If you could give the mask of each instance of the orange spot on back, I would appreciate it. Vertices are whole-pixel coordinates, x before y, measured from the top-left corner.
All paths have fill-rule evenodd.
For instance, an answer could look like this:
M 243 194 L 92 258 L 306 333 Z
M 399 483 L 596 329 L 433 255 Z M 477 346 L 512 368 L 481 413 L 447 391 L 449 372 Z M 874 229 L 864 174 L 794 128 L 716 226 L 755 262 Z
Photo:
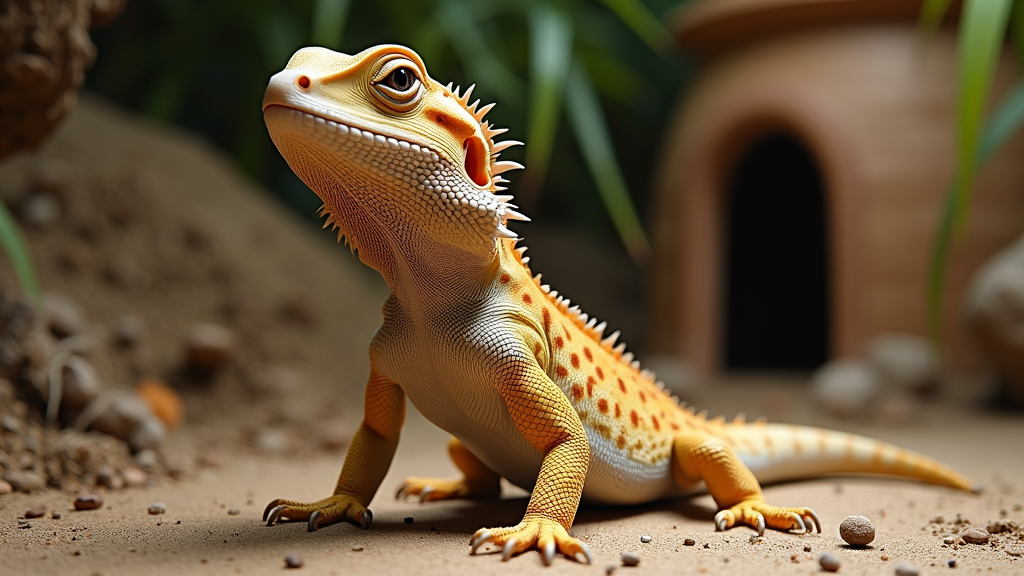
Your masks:
M 525 293 L 522 296 L 523 303 L 530 304 L 532 303 L 532 298 L 529 294 Z
M 598 365 L 595 369 L 597 375 L 600 380 L 604 380 L 604 374 L 603 369 L 599 366 Z
M 584 354 L 588 361 L 593 362 L 593 357 L 592 353 L 588 347 L 584 347 L 583 350 Z
M 632 409 L 630 416 L 631 422 L 634 427 L 638 427 L 639 425 L 639 417 L 636 411 Z
M 551 325 L 551 316 L 550 312 L 548 308 L 544 308 L 542 312 L 543 322 L 545 332 L 549 332 Z
M 539 356 L 542 348 L 542 346 L 540 342 L 536 342 L 534 345 L 534 352 L 536 356 Z
M 672 422 L 671 424 L 670 422 L 670 426 L 674 431 L 678 431 L 680 428 L 676 423 Z
M 621 417 L 621 412 L 620 407 L 618 403 L 616 403 L 615 406 L 615 415 L 616 419 Z
M 657 416 L 652 415 L 651 417 L 653 426 L 654 426 L 655 430 L 660 430 L 660 424 L 658 419 Z
M 591 376 L 589 376 L 587 382 L 587 394 L 590 398 L 593 394 L 593 388 L 596 383 L 595 379 Z
M 583 390 L 581 386 L 577 385 L 573 385 L 571 390 L 573 395 L 574 399 L 578 400 L 582 399 L 583 395 Z
M 572 353 L 570 358 L 572 366 L 577 369 L 579 368 L 580 364 L 579 356 L 576 353 Z
M 563 337 L 559 336 L 555 338 L 555 342 L 556 348 L 560 349 L 564 348 L 564 342 Z
M 617 445 L 619 449 L 623 449 L 625 446 L 626 441 L 624 436 L 620 434 L 617 439 Z
M 568 376 L 568 372 L 566 368 L 560 365 L 556 367 L 556 373 L 559 377 L 564 379 Z
M 627 391 L 625 384 L 621 378 L 617 378 L 617 381 L 621 392 L 626 393 Z
M 507 284 L 510 280 L 511 279 L 509 275 L 504 273 L 500 276 L 500 282 L 503 284 Z
M 572 341 L 572 337 L 571 334 L 564 324 L 562 328 L 566 336 L 566 339 L 570 342 Z
M 645 403 L 647 398 L 646 397 L 645 393 L 641 390 L 640 392 L 639 390 L 639 396 L 641 400 L 641 402 L 643 402 Z
M 598 402 L 598 408 L 601 413 L 607 413 L 609 408 L 608 403 L 606 399 L 600 399 Z

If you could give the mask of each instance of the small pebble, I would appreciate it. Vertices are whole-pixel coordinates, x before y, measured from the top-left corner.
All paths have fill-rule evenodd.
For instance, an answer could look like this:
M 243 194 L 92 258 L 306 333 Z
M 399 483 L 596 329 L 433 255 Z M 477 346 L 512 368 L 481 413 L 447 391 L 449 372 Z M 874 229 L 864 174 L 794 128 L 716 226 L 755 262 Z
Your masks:
M 166 511 L 166 507 L 165 503 L 161 502 L 154 502 L 149 505 L 148 510 L 149 515 L 155 515 L 164 514 Z
M 88 494 L 76 498 L 74 502 L 74 508 L 77 510 L 94 510 L 99 508 L 103 505 L 104 499 L 98 494 Z
M 12 493 L 15 488 L 8 482 L 0 479 L 0 496 Z
M 947 563 L 948 567 L 953 568 L 955 568 L 957 566 L 957 562 L 955 559 L 951 559 L 947 561 Z
M 826 552 L 820 555 L 818 559 L 819 564 L 823 570 L 831 572 L 837 572 L 841 565 L 840 560 L 835 555 Z
M 296 554 L 287 554 L 285 558 L 285 567 L 293 569 L 301 568 L 304 564 L 304 560 L 300 555 Z
M 160 419 L 168 429 L 174 430 L 182 421 L 184 414 L 184 405 L 181 396 L 173 387 L 158 378 L 146 378 L 137 384 L 135 390 L 149 405 L 154 415 Z
M 59 512 L 55 512 L 57 511 L 53 512 L 51 518 L 55 520 L 58 520 L 62 518 L 62 514 Z
M 225 363 L 233 354 L 236 344 L 236 338 L 233 332 L 226 327 L 215 324 L 197 324 L 191 328 L 185 339 L 186 357 L 186 362 L 189 367 L 197 371 L 206 372 L 214 371 Z
M 984 544 L 988 543 L 990 536 L 986 530 L 977 528 L 969 528 L 963 532 L 961 536 L 964 540 L 966 542 L 970 544 Z
M 607 564 L 605 568 L 605 572 L 606 576 L 608 576 L 612 575 L 615 571 L 617 567 L 615 564 Z
M 811 546 L 807 545 L 806 544 L 803 548 L 803 551 L 806 552 L 811 552 L 812 550 Z
M 144 329 L 143 323 L 138 317 L 130 315 L 126 315 L 118 318 L 115 325 L 114 334 L 115 340 L 120 346 L 127 347 L 134 347 L 142 337 Z
M 364 550 L 364 547 L 360 545 L 353 545 L 352 547 L 351 545 L 351 550 L 354 551 L 359 552 Z
M 40 518 L 46 515 L 47 510 L 46 506 L 40 505 L 41 506 L 36 506 L 28 510 L 24 513 L 24 517 L 28 519 Z
M 235 516 L 240 514 L 240 510 L 237 508 L 230 508 L 227 513 L 230 515 Z
M 122 473 L 122 477 L 126 486 L 131 487 L 138 487 L 144 485 L 148 479 L 148 475 L 142 470 L 135 468 L 127 468 Z
M 41 476 L 34 472 L 21 471 L 17 472 L 11 472 L 5 475 L 4 480 L 12 486 L 14 490 L 21 492 L 32 492 L 43 488 L 45 484 Z
M 906 563 L 900 563 L 895 566 L 894 572 L 896 576 L 918 576 L 920 572 L 916 566 Z
M 623 552 L 620 557 L 622 565 L 631 567 L 636 566 L 640 563 L 640 557 L 637 553 L 633 552 Z
M 405 517 L 404 520 L 405 523 L 410 524 L 414 522 L 414 518 L 410 516 L 411 517 Z
M 643 543 L 649 543 L 652 541 L 652 537 L 649 535 L 645 534 L 640 537 L 640 541 Z
M 840 525 L 840 534 L 843 540 L 853 546 L 865 546 L 874 540 L 875 534 L 875 530 L 870 520 L 864 516 L 854 515 L 844 519 Z
M 157 467 L 159 460 L 159 456 L 155 450 L 151 449 L 146 449 L 139 451 L 134 457 L 137 464 L 144 470 L 152 470 Z
M 694 539 L 690 538 L 686 538 L 683 542 L 685 546 L 694 546 L 696 543 Z
M 956 536 L 948 535 L 943 538 L 943 544 L 947 545 L 951 545 L 955 543 L 956 542 L 958 538 Z

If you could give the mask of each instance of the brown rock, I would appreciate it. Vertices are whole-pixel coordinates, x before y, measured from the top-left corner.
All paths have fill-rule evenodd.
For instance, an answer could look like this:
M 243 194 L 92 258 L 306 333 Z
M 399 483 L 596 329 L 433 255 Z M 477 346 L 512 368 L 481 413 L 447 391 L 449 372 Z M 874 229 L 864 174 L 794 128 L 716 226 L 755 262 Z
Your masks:
M 53 292 L 44 292 L 42 296 L 42 320 L 54 335 L 60 338 L 64 338 L 85 332 L 87 325 L 84 314 L 80 306 L 73 300 L 65 295 Z
M 189 330 L 185 340 L 186 352 L 186 363 L 191 369 L 203 372 L 211 372 L 222 366 L 233 354 L 236 344 L 236 339 L 234 333 L 226 327 L 215 324 L 204 323 L 195 325 Z
M 301 555 L 295 554 L 287 554 L 285 558 L 285 563 L 286 567 L 292 569 L 296 569 L 301 568 L 304 564 L 304 560 Z
M 145 472 L 136 468 L 127 468 L 122 473 L 122 477 L 126 486 L 131 487 L 138 487 L 144 485 L 149 477 Z
M 7 473 L 4 478 L 14 489 L 20 492 L 32 492 L 43 488 L 45 484 L 42 477 L 35 472 L 27 471 L 17 471 Z
M 76 355 L 72 355 L 67 360 L 62 372 L 62 379 L 63 387 L 61 399 L 61 404 L 74 410 L 82 410 L 99 395 L 103 387 L 96 369 L 85 359 Z
M 12 493 L 14 490 L 13 486 L 8 482 L 0 479 L 0 496 Z
M 987 544 L 991 535 L 986 530 L 978 528 L 969 528 L 963 532 L 961 536 L 966 543 L 973 544 Z
M 40 518 L 46 515 L 47 509 L 45 505 L 39 505 L 29 509 L 24 513 L 24 518 L 31 519 Z
M 107 404 L 100 414 L 91 424 L 92 428 L 124 440 L 128 438 L 132 431 L 144 421 L 154 418 L 148 404 L 143 398 L 133 391 L 115 390 L 111 394 Z
M 839 528 L 842 539 L 852 546 L 865 546 L 874 540 L 875 534 L 875 530 L 870 520 L 863 516 L 854 515 L 848 517 L 842 521 Z
M 175 429 L 180 423 L 183 417 L 184 405 L 181 397 L 177 391 L 161 380 L 156 378 L 148 378 L 136 384 L 136 392 L 148 403 L 153 414 L 157 417 L 171 430 Z
M 162 421 L 154 416 L 149 416 L 133 429 L 126 440 L 133 453 L 148 449 L 157 449 L 162 443 L 166 436 L 167 431 L 166 427 Z
M 841 562 L 837 556 L 827 552 L 820 555 L 818 559 L 819 564 L 823 570 L 831 572 L 837 572 L 841 566 Z
M 104 501 L 101 495 L 97 494 L 88 494 L 76 498 L 74 502 L 74 508 L 77 510 L 94 510 L 99 508 L 103 505 Z

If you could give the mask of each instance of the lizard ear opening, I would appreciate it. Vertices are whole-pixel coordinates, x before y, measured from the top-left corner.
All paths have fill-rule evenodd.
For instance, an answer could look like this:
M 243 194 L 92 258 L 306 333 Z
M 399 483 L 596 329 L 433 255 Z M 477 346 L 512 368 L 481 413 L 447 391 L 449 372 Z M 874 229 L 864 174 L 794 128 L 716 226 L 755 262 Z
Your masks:
M 487 172 L 488 158 L 485 145 L 479 137 L 473 136 L 464 141 L 463 145 L 464 151 L 464 165 L 467 174 L 473 182 L 482 187 L 487 185 L 490 179 Z

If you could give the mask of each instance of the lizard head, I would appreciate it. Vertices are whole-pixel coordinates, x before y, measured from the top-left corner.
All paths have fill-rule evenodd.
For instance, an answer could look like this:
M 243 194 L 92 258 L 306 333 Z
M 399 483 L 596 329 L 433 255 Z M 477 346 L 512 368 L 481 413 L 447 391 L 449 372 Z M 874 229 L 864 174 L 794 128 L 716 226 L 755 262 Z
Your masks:
M 519 141 L 494 142 L 493 138 L 506 130 L 494 128 L 483 118 L 493 105 L 469 104 L 472 86 L 460 95 L 458 88 L 446 87 L 431 79 L 421 58 L 409 48 L 384 44 L 351 56 L 322 48 L 303 48 L 294 54 L 284 70 L 272 76 L 263 101 L 264 118 L 274 143 L 295 173 L 323 199 L 327 224 L 336 226 L 343 237 L 363 254 L 366 237 L 407 243 L 425 237 L 469 251 L 493 251 L 496 239 L 517 237 L 505 226 L 509 219 L 527 220 L 508 203 L 513 197 L 501 194 L 504 181 L 498 174 L 521 165 L 496 160 L 498 153 Z

